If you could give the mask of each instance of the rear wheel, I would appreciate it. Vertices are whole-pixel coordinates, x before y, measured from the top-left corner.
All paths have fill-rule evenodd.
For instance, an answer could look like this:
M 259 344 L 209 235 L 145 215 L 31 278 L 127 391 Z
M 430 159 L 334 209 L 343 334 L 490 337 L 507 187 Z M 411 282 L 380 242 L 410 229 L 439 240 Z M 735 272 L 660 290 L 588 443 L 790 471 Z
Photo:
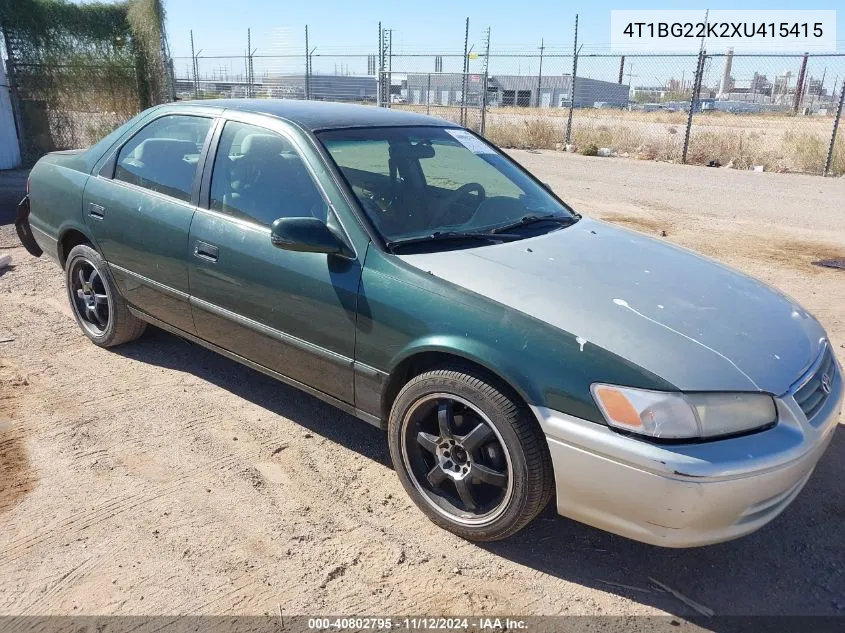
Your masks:
M 110 347 L 136 339 L 143 333 L 146 323 L 131 314 L 122 298 L 118 293 L 105 261 L 98 252 L 88 245 L 83 244 L 74 247 L 68 255 L 65 266 L 66 284 L 70 304 L 77 322 L 88 338 L 101 347 Z
M 393 464 L 405 489 L 420 509 L 436 524 L 468 540 L 491 541 L 506 538 L 523 528 L 545 507 L 553 491 L 553 477 L 550 459 L 544 437 L 533 417 L 519 399 L 473 368 L 454 367 L 435 370 L 416 376 L 399 392 L 391 412 L 388 431 Z

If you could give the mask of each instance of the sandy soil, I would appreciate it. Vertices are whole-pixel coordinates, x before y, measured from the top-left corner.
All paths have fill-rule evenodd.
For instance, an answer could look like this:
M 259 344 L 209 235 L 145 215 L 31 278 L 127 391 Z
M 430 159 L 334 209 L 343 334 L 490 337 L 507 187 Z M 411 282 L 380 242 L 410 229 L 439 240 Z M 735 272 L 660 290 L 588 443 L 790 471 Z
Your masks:
M 434 527 L 410 504 L 392 470 L 382 433 L 308 396 L 154 328 L 139 341 L 107 352 L 85 340 L 70 316 L 60 271 L 50 261 L 28 257 L 7 226 L 0 228 L 0 254 L 12 254 L 15 266 L 0 275 L 0 614 L 261 614 L 282 608 L 285 613 L 574 614 L 694 614 L 686 604 L 651 581 L 650 577 L 721 614 L 845 614 L 845 493 L 841 484 L 845 434 L 840 430 L 805 490 L 780 518 L 756 534 L 734 542 L 692 550 L 664 550 L 629 541 L 558 517 L 550 507 L 530 528 L 506 542 L 484 546 L 467 543 Z M 823 321 L 841 359 L 845 354 L 845 272 L 812 266 L 816 257 L 845 256 L 845 179 L 739 172 L 618 159 L 594 159 L 558 153 L 514 152 L 518 159 L 552 185 L 579 210 L 682 244 L 760 277 L 797 298 Z

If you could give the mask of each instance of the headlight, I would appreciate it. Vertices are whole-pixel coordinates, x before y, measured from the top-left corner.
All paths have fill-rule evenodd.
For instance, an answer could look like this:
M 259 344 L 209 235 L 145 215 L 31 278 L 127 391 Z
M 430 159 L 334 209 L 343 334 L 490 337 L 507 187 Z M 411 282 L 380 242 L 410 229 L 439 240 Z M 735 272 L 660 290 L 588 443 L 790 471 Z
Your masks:
M 770 395 L 755 393 L 694 393 L 688 394 L 653 391 L 596 383 L 591 386 L 592 394 L 609 425 L 635 433 L 658 438 L 709 438 L 745 432 L 766 426 L 776 421 L 777 415 L 774 399 Z

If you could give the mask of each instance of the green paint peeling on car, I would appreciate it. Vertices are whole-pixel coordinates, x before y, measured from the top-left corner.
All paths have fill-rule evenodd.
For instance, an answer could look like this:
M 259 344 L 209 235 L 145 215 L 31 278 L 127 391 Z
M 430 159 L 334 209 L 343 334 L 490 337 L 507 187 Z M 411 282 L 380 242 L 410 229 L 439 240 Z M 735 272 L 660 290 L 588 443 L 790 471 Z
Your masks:
M 742 536 L 773 520 L 799 492 L 832 437 L 843 396 L 842 372 L 820 324 L 793 300 L 754 280 L 686 250 L 579 215 L 525 170 L 482 138 L 440 119 L 383 108 L 280 100 L 233 100 L 168 104 L 145 111 L 87 150 L 51 153 L 36 163 L 17 220 L 19 236 L 32 254 L 53 256 L 65 270 L 69 302 L 84 333 L 105 348 L 137 338 L 150 322 L 306 391 L 386 431 L 394 466 L 411 499 L 437 524 L 473 541 L 503 539 L 528 524 L 553 496 L 561 514 L 637 540 L 672 547 L 700 545 Z

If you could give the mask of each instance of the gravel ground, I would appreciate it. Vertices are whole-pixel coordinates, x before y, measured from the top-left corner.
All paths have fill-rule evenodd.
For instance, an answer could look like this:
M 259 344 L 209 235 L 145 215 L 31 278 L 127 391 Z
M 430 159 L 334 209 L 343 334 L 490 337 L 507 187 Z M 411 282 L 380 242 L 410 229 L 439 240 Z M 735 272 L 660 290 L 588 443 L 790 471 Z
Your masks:
M 733 542 L 691 550 L 667 550 L 636 543 L 557 517 L 551 507 L 527 530 L 505 542 L 479 547 L 439 530 L 409 503 L 391 467 L 383 433 L 317 400 L 176 337 L 151 328 L 141 340 L 107 352 L 88 343 L 71 318 L 60 271 L 48 260 L 32 258 L 19 246 L 10 226 L 0 227 L 0 254 L 12 254 L 14 267 L 0 272 L 0 614 L 208 614 L 325 613 L 695 615 L 689 606 L 650 578 L 721 614 L 845 614 L 845 493 L 841 484 L 845 434 L 840 430 L 803 493 L 775 522 L 753 535 Z M 740 172 L 619 159 L 595 159 L 550 152 L 513 152 L 516 157 L 581 211 L 677 242 L 764 279 L 795 297 L 822 320 L 841 359 L 845 356 L 845 272 L 812 265 L 818 257 L 845 256 L 845 179 Z

